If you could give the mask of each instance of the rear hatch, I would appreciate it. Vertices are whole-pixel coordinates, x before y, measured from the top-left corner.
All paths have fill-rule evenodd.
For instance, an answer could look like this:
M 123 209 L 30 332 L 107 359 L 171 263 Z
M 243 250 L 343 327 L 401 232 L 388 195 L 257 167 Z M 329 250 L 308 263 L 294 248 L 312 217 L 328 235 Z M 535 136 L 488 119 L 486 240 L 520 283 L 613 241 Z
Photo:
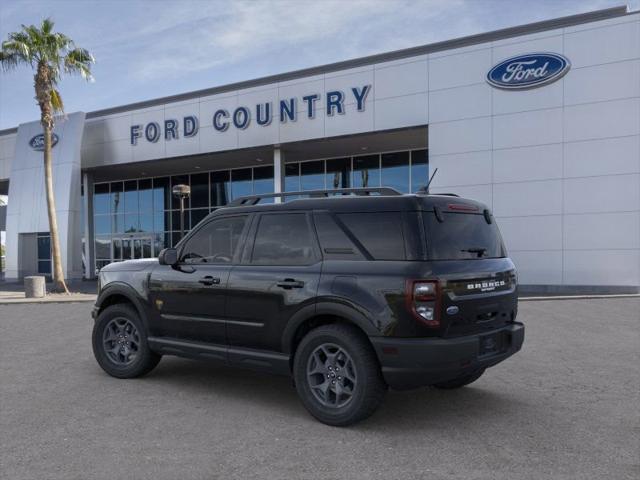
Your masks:
M 440 335 L 451 337 L 489 332 L 514 321 L 517 313 L 517 283 L 515 267 L 507 255 L 499 230 L 491 213 L 481 205 L 452 198 L 450 202 L 435 206 L 432 210 L 422 212 L 427 253 L 431 270 L 431 276 L 439 281 L 440 290 L 438 311 L 440 319 Z

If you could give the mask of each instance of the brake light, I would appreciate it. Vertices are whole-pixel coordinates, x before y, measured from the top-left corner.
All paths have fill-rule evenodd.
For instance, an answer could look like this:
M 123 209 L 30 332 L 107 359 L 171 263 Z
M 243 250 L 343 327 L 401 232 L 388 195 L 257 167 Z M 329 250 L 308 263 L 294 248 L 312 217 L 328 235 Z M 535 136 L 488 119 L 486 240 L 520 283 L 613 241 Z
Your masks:
M 437 281 L 421 280 L 411 280 L 407 282 L 407 291 L 406 293 L 407 307 L 418 321 L 432 328 L 439 327 L 440 323 L 440 314 L 439 310 L 440 304 L 440 296 L 439 285 Z
M 448 208 L 449 210 L 458 211 L 466 211 L 470 212 L 477 211 L 480 209 L 477 206 L 465 204 L 448 204 Z

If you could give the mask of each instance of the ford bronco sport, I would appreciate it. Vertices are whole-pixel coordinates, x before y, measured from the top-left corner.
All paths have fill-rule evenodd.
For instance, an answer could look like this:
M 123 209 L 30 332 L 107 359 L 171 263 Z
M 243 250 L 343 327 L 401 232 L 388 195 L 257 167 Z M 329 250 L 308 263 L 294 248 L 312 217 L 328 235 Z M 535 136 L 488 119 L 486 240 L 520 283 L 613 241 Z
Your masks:
M 406 389 L 427 386 L 445 389 L 459 388 L 477 380 L 487 369 L 519 351 L 524 339 L 524 326 L 517 322 L 517 277 L 513 262 L 508 257 L 492 214 L 484 204 L 452 195 L 403 195 L 389 188 L 301 192 L 244 197 L 212 212 L 175 246 L 162 251 L 158 260 L 127 261 L 108 265 L 99 272 L 99 295 L 94 309 L 93 350 L 100 367 L 116 378 L 133 378 L 150 372 L 165 354 L 214 361 L 292 376 L 302 403 L 315 418 L 330 425 L 350 425 L 371 415 L 381 403 L 387 388 Z M 288 195 L 296 197 L 285 203 L 264 203 Z

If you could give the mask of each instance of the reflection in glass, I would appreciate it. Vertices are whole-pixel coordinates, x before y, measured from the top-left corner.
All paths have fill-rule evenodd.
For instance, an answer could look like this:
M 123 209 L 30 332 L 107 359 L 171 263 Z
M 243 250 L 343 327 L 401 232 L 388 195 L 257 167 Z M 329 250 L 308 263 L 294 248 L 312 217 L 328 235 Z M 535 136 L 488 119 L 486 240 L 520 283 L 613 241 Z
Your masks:
M 266 166 L 253 169 L 253 194 L 264 194 L 273 192 L 274 182 L 274 171 L 273 166 Z M 260 203 L 272 203 L 273 199 L 265 199 Z
M 300 191 L 300 173 L 299 175 L 300 164 L 298 163 L 285 164 L 285 183 L 284 187 L 285 192 L 291 192 Z
M 139 231 L 139 215 L 136 213 L 127 213 L 124 217 L 124 233 L 133 233 Z
M 405 193 L 409 193 L 409 152 L 399 152 L 382 154 L 382 178 L 383 186 L 394 188 L 400 192 Z
M 145 232 L 153 232 L 153 225 L 154 215 L 151 213 L 141 213 L 139 217 L 139 230 Z
M 415 193 L 416 192 L 427 185 L 429 180 L 428 154 L 428 150 L 417 150 L 411 152 L 411 192 Z
M 171 208 L 171 200 L 170 183 L 168 177 L 164 177 L 160 178 L 153 178 L 153 208 L 156 212 L 165 210 Z
M 116 260 L 121 260 L 122 258 L 122 240 L 119 238 L 115 238 L 112 240 L 113 250 L 113 259 Z
M 369 156 L 355 157 L 353 159 L 353 188 L 368 187 L 380 187 L 380 176 L 379 155 L 367 155 Z
M 149 212 L 153 210 L 153 200 L 152 179 L 143 179 L 138 181 L 138 188 L 139 208 L 140 212 Z
M 211 207 L 226 205 L 230 200 L 230 171 L 221 171 L 219 172 L 211 172 L 210 176 L 211 180 Z
M 133 180 L 124 182 L 124 212 L 138 212 L 139 208 L 138 194 L 137 187 L 137 181 Z
M 111 182 L 111 206 L 110 210 L 112 214 L 116 214 L 123 213 L 124 209 L 123 202 L 123 182 Z
M 153 214 L 153 220 L 154 224 L 153 229 L 156 232 L 161 232 L 166 230 L 170 230 L 169 219 L 169 212 L 158 212 Z
M 49 260 L 39 260 L 38 263 L 38 273 L 47 275 L 52 273 L 51 272 L 51 261 Z
M 191 174 L 191 208 L 209 208 L 209 173 Z
M 245 169 L 239 169 L 231 171 L 232 190 L 232 197 L 233 199 L 252 194 L 252 170 L 249 168 Z
M 104 237 L 96 236 L 95 241 L 95 254 L 97 259 L 111 259 L 110 237 Z
M 324 175 L 325 177 L 324 165 L 324 161 L 314 161 L 312 162 L 305 162 L 301 163 L 301 186 L 302 190 L 321 190 L 325 188 Z
M 99 184 L 94 185 L 94 189 L 93 208 L 95 214 L 110 214 L 110 208 L 109 183 Z
M 51 252 L 50 235 L 37 235 L 37 250 L 38 256 L 37 258 L 42 260 L 51 258 Z
M 171 177 L 171 186 L 172 188 L 177 185 L 189 185 L 189 175 L 178 175 Z M 170 191 L 171 197 L 171 201 L 172 209 L 180 209 L 180 202 L 179 198 L 173 196 Z M 184 200 L 184 209 L 190 208 L 190 199 L 189 197 Z
M 209 209 L 194 209 L 192 210 L 191 211 L 191 220 L 190 224 L 192 225 L 192 228 L 195 228 L 197 224 L 205 218 L 209 213 Z
M 132 254 L 132 240 L 128 238 L 124 238 L 126 239 L 122 239 L 123 260 L 127 260 L 132 259 L 131 252 Z
M 350 188 L 351 166 L 351 158 L 343 158 L 341 159 L 326 160 L 326 188 L 331 189 Z

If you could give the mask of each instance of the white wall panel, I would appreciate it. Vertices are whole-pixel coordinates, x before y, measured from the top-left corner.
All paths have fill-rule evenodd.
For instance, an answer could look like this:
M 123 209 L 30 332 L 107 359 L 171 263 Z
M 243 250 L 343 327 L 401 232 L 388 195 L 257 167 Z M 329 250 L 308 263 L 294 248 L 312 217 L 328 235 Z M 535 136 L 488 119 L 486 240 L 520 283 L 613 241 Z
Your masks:
M 640 58 L 640 23 L 634 22 L 599 28 L 595 28 L 578 32 L 565 34 L 564 47 L 565 55 L 571 60 L 573 67 L 579 67 Z
M 431 172 L 438 168 L 437 174 L 433 181 L 432 185 L 445 186 L 453 186 L 487 184 L 491 184 L 492 160 L 492 156 L 491 151 L 470 152 L 458 154 L 440 155 L 431 155 L 429 159 L 429 164 Z
M 434 185 L 436 182 L 437 174 L 430 188 L 430 192 L 435 194 L 442 193 L 453 193 L 465 198 L 467 198 L 475 200 L 485 204 L 490 208 L 492 208 L 492 185 L 478 185 L 456 186 L 444 186 Z
M 373 91 L 369 93 L 369 101 L 374 98 L 375 93 L 374 76 L 373 67 L 371 66 L 355 73 L 345 74 L 334 76 L 325 75 L 325 91 L 322 96 L 322 99 L 326 102 L 325 92 L 333 91 L 337 90 L 343 92 L 345 105 L 355 104 L 356 101 L 351 89 L 355 87 L 360 89 L 365 85 L 373 85 Z
M 427 91 L 428 80 L 427 69 L 427 59 L 418 62 L 406 63 L 394 66 L 381 68 L 377 66 L 374 73 L 375 77 L 375 98 L 379 99 L 425 92 Z M 360 87 L 363 85 L 352 85 Z
M 406 127 L 409 126 L 426 125 L 428 122 L 428 101 L 426 92 L 419 94 L 376 100 L 374 106 L 375 130 L 382 130 Z M 371 108 L 370 103 L 367 108 Z
M 632 136 L 564 143 L 564 177 L 574 177 L 631 173 L 640 173 L 640 135 Z
M 569 249 L 640 249 L 640 212 L 630 212 L 604 213 L 594 214 L 564 215 L 564 248 Z
M 297 122 L 291 122 L 279 123 L 279 138 L 282 143 L 315 138 L 320 138 L 325 136 L 324 122 L 325 116 L 324 110 L 317 112 L 315 119 L 310 119 L 305 115 L 299 115 Z M 370 104 L 368 108 L 372 108 Z
M 547 215 L 560 214 L 562 211 L 562 180 L 544 180 L 546 181 L 524 182 L 496 184 L 493 187 L 493 202 L 494 214 L 499 217 L 508 216 Z
M 636 286 L 640 285 L 640 254 L 638 250 L 565 250 L 564 255 L 564 283 L 572 285 L 595 285 Z
M 554 31 L 547 31 L 521 37 L 501 40 L 493 42 L 493 63 L 496 64 L 506 59 L 514 56 L 536 52 L 554 52 L 563 54 L 563 43 L 562 30 L 556 30 Z
M 492 56 L 490 48 L 483 48 L 471 52 L 454 54 L 438 57 L 431 55 L 429 61 L 429 91 L 441 89 L 457 87 L 485 82 L 486 75 L 492 64 Z
M 498 183 L 552 179 L 562 177 L 562 158 L 563 152 L 562 143 L 536 146 L 494 150 L 493 155 L 493 181 Z
M 430 154 L 436 155 L 485 150 L 491 149 L 491 117 L 482 117 L 480 118 L 468 119 L 457 121 L 429 124 L 429 142 Z
M 513 261 L 518 271 L 518 279 L 520 284 L 529 285 L 557 285 L 562 284 L 563 270 L 562 251 L 558 250 L 554 251 L 510 251 L 509 254 Z
M 556 143 L 562 142 L 562 108 L 547 110 L 543 110 L 503 115 L 493 116 L 493 148 L 497 149 L 532 145 Z
M 508 113 L 513 113 L 531 110 L 539 110 L 557 107 L 561 107 L 563 103 L 563 78 L 549 85 L 539 88 L 516 91 L 512 91 L 493 89 L 493 114 L 498 115 Z
M 200 151 L 205 152 L 214 152 L 234 149 L 238 148 L 238 130 L 231 127 L 224 132 L 220 132 L 214 129 L 212 125 L 202 125 L 201 123 L 199 133 L 198 135 L 200 143 Z
M 640 98 L 628 99 L 571 106 L 565 107 L 564 124 L 564 135 L 565 141 L 575 141 L 640 134 Z
M 620 62 L 576 69 L 572 69 L 564 78 L 565 86 L 565 93 L 564 104 L 568 105 L 636 97 L 640 96 L 640 60 Z
M 513 250 L 560 250 L 563 248 L 562 241 L 562 215 L 551 215 L 549 216 L 505 217 L 497 217 L 497 222 L 503 237 L 506 246 L 509 252 Z
M 487 83 L 434 91 L 429 92 L 429 100 L 430 112 L 429 119 L 430 123 L 463 119 L 491 115 L 491 88 Z
M 564 213 L 580 213 L 626 211 L 636 210 L 640 209 L 640 174 L 631 174 L 627 175 L 603 176 L 595 177 L 564 179 Z
M 373 109 L 369 108 L 358 112 L 356 104 L 345 105 L 345 114 L 335 114 L 332 116 L 326 116 L 324 120 L 325 126 L 325 136 L 335 136 L 369 132 L 374 130 L 374 120 Z

